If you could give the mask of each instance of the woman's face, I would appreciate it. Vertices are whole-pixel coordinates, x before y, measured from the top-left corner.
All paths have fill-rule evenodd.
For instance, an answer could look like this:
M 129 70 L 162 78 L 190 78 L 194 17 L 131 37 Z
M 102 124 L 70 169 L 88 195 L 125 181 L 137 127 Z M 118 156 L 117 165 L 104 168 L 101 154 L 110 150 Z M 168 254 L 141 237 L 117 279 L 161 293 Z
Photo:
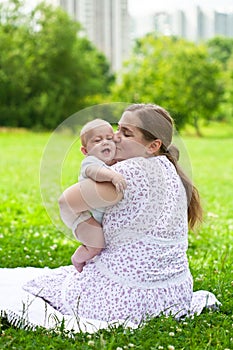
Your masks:
M 116 149 L 116 153 L 115 160 L 124 160 L 129 158 L 142 156 L 143 157 L 149 157 L 146 147 L 150 142 L 144 139 L 143 135 L 138 127 L 142 127 L 141 122 L 134 112 L 125 111 L 123 114 L 118 124 L 118 130 L 115 134 Z

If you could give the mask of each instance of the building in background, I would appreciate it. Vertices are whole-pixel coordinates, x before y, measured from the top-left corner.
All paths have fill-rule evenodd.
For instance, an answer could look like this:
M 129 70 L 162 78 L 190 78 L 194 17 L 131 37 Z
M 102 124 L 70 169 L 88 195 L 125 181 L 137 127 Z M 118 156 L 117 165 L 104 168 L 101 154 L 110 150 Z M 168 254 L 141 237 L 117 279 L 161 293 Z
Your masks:
M 56 6 L 60 6 L 75 20 L 79 21 L 83 27 L 84 32 L 92 43 L 101 51 L 103 52 L 109 61 L 113 71 L 117 71 L 122 68 L 122 63 L 128 56 L 130 49 L 130 21 L 128 13 L 128 0 L 47 0 L 47 2 Z
M 152 12 L 150 16 L 133 18 L 133 29 L 132 36 L 133 38 L 140 37 L 149 32 L 155 32 L 164 35 L 173 35 L 197 42 L 203 41 L 219 35 L 225 37 L 233 37 L 233 11 L 208 10 L 204 10 L 199 6 L 198 6 L 185 10 L 167 11 Z
M 173 11 L 164 10 L 164 11 L 153 12 L 149 15 L 142 17 L 130 17 L 128 13 L 128 0 L 47 0 L 47 3 L 62 7 L 73 19 L 79 21 L 83 28 L 83 32 L 96 47 L 105 54 L 110 63 L 112 70 L 116 72 L 121 69 L 123 61 L 128 58 L 130 52 L 135 38 L 141 37 L 150 32 L 155 32 L 161 35 L 174 35 L 197 43 L 211 38 L 218 35 L 226 37 L 233 37 L 233 11 L 208 10 L 198 6 L 191 7 L 184 10 L 180 9 Z
M 182 10 L 178 10 L 174 12 L 173 16 L 171 16 L 171 27 L 172 25 L 174 35 L 187 39 L 187 29 L 188 25 L 187 22 L 187 18 L 184 11 Z
M 219 35 L 222 35 L 228 37 L 233 37 L 233 12 L 231 13 L 226 13 L 214 11 L 214 32 Z

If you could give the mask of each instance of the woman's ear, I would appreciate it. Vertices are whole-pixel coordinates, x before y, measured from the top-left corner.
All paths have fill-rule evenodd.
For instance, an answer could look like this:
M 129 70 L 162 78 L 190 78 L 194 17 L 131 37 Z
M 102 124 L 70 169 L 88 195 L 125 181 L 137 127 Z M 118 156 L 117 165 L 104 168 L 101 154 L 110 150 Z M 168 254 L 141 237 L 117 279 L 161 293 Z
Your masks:
M 81 149 L 80 149 L 83 154 L 86 155 L 88 154 L 87 149 L 83 146 L 81 146 Z
M 159 139 L 155 139 L 157 140 L 153 140 L 147 147 L 147 153 L 151 155 L 158 153 L 159 150 L 162 144 L 162 141 Z

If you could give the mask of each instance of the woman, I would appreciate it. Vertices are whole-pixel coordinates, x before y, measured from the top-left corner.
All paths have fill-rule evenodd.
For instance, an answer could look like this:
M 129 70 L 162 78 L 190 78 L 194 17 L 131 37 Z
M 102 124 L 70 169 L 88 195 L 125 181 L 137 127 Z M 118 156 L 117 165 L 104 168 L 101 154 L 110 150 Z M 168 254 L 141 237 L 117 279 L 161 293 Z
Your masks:
M 106 248 L 85 266 L 81 274 L 72 266 L 58 268 L 50 275 L 40 277 L 27 283 L 24 287 L 27 291 L 42 298 L 63 314 L 105 321 L 128 320 L 135 324 L 139 324 L 144 319 L 164 313 L 179 317 L 194 312 L 200 312 L 204 306 L 213 306 L 218 302 L 212 294 L 204 291 L 193 293 L 193 283 L 186 254 L 188 245 L 188 225 L 192 230 L 202 217 L 202 211 L 197 191 L 180 169 L 175 158 L 177 150 L 172 146 L 173 122 L 168 112 L 159 106 L 148 104 L 136 104 L 127 108 L 119 122 L 119 129 L 116 134 L 117 150 L 116 157 L 118 162 L 113 166 L 114 170 L 122 174 L 128 183 L 124 195 L 117 193 L 111 183 L 96 183 L 91 180 L 86 180 L 67 189 L 60 198 L 61 217 L 70 228 L 79 212 L 108 205 L 102 224 L 106 242 Z

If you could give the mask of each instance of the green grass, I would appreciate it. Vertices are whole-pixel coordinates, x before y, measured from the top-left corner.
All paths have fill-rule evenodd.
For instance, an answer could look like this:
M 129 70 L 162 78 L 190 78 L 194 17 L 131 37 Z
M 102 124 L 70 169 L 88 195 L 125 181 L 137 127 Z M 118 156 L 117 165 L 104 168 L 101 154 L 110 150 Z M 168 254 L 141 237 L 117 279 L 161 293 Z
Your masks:
M 70 336 L 61 328 L 54 331 L 49 331 L 39 328 L 35 332 L 16 329 L 10 326 L 3 318 L 0 324 L 0 349 L 113 349 L 172 349 L 172 345 L 176 349 L 233 349 L 233 314 L 233 291 L 232 272 L 233 250 L 233 200 L 232 191 L 233 161 L 232 157 L 233 139 L 229 126 L 215 124 L 203 129 L 204 138 L 197 138 L 189 133 L 183 138 L 192 162 L 192 169 L 194 181 L 200 191 L 205 211 L 204 222 L 196 234 L 190 234 L 188 255 L 194 280 L 194 290 L 206 289 L 215 293 L 223 304 L 219 312 L 204 311 L 200 316 L 180 322 L 164 317 L 152 319 L 143 327 L 136 330 L 124 330 L 120 327 L 109 330 L 102 330 L 93 335 L 80 333 Z M 63 234 L 54 224 L 44 208 L 40 191 L 40 164 L 44 149 L 50 135 L 45 133 L 19 132 L 10 132 L 0 133 L 0 191 L 1 195 L 0 208 L 0 267 L 32 266 L 41 267 L 47 266 L 54 267 L 70 263 L 70 257 L 77 245 L 67 234 Z M 62 173 L 61 190 L 77 179 L 81 157 L 76 142 L 62 165 Z M 69 139 L 65 134 L 63 144 L 58 144 L 62 149 Z

